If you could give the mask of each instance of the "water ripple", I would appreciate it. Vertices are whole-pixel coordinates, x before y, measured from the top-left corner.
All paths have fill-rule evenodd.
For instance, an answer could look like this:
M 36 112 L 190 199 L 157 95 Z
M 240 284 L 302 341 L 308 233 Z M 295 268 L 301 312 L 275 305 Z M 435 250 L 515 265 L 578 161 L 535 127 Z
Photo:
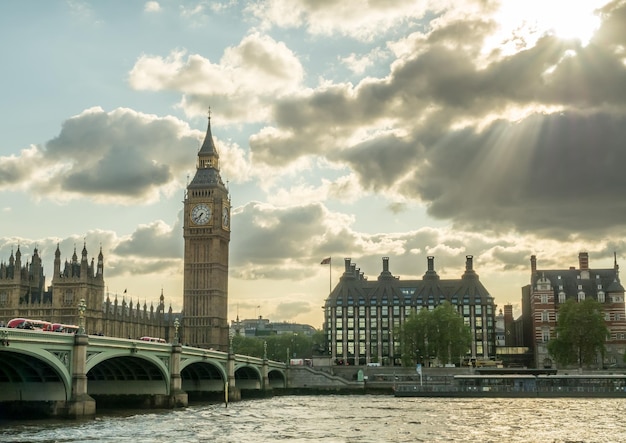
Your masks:
M 626 429 L 622 416 L 626 406 L 626 399 L 452 399 L 396 398 L 388 396 L 341 396 L 280 397 L 232 403 L 226 408 L 221 404 L 193 405 L 185 409 L 169 411 L 139 411 L 107 412 L 92 420 L 66 421 L 0 422 L 0 442 L 56 442 L 60 443 L 121 442 L 144 443 L 171 441 L 192 442 L 219 441 L 223 443 L 260 443 L 281 441 L 334 443 L 427 442 L 498 442 L 597 443 L 625 441 Z

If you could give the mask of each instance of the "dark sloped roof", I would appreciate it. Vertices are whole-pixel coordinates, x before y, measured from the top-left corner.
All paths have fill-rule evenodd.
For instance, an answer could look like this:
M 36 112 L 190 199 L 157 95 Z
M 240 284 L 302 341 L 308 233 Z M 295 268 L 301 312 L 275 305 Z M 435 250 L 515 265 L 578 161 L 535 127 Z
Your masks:
M 567 269 L 537 270 L 532 277 L 531 283 L 533 288 L 537 285 L 539 279 L 544 278 L 550 281 L 553 291 L 556 297 L 560 292 L 564 292 L 568 298 L 577 296 L 578 292 L 582 290 L 586 296 L 591 296 L 595 298 L 600 290 L 606 293 L 625 292 L 619 280 L 618 270 L 612 268 L 606 269 L 589 269 L 583 270 L 571 268 Z
M 360 297 L 366 304 L 384 304 L 385 299 L 388 304 L 398 304 L 405 305 L 410 302 L 412 306 L 433 304 L 438 305 L 446 301 L 458 303 L 479 304 L 494 304 L 494 299 L 479 280 L 478 275 L 469 267 L 461 279 L 448 279 L 432 278 L 433 272 L 427 272 L 423 279 L 405 280 L 392 276 L 385 267 L 378 280 L 370 281 L 355 273 L 353 264 L 346 263 L 346 270 L 326 301 L 326 306 L 349 305 L 350 297 L 355 305 Z
M 197 169 L 196 173 L 194 177 L 188 187 L 189 188 L 205 188 L 209 186 L 222 188 L 226 189 L 218 170 L 211 168 L 205 168 L 201 169 Z

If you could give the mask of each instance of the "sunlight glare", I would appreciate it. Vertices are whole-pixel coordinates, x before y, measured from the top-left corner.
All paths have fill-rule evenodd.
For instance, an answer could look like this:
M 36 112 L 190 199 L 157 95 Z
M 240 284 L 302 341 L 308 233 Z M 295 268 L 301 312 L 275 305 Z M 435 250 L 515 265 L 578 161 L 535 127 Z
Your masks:
M 605 0 L 588 0 L 582 1 L 560 0 L 537 0 L 515 1 L 503 0 L 496 18 L 505 29 L 513 30 L 518 34 L 524 34 L 523 37 L 534 40 L 545 34 L 551 34 L 563 40 L 578 40 L 585 47 L 600 25 L 600 18 L 595 11 L 609 1 Z

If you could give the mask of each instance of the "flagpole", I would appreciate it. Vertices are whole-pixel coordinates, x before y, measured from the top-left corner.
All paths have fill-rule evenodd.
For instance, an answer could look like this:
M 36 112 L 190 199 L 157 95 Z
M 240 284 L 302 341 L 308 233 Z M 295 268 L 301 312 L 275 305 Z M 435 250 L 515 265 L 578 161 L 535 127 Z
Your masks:
M 332 257 L 330 256 L 328 257 L 323 259 L 320 264 L 323 265 L 329 265 L 329 296 L 332 291 Z
M 320 264 L 323 265 L 329 265 L 329 296 L 332 291 L 332 257 L 328 257 L 323 259 Z

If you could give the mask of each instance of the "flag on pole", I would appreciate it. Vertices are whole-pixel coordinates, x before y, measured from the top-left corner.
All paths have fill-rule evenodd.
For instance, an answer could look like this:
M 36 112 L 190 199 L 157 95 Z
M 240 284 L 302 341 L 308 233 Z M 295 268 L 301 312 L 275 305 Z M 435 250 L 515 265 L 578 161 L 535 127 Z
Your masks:
M 320 264 L 323 265 L 330 264 L 331 262 L 331 257 L 327 257 L 322 260 Z

